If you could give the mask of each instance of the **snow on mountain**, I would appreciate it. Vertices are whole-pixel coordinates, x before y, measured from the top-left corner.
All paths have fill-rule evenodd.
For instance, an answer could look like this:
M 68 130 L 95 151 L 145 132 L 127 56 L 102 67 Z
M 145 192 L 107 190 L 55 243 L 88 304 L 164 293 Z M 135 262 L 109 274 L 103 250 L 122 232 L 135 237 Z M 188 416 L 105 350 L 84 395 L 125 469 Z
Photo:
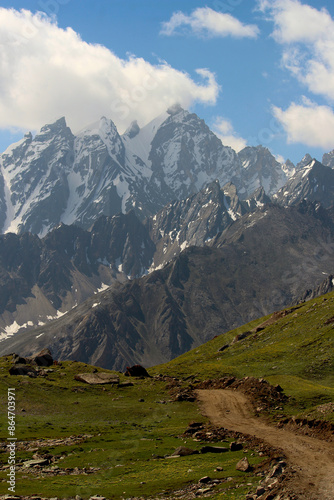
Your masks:
M 182 200 L 198 192 L 205 186 L 217 180 L 223 186 L 231 180 L 244 200 L 261 185 L 269 195 L 284 185 L 288 177 L 287 169 L 275 160 L 266 147 L 246 148 L 237 155 L 235 151 L 225 146 L 198 116 L 175 105 L 142 128 L 134 121 L 121 137 L 114 123 L 105 117 L 74 135 L 67 126 L 64 118 L 44 127 L 34 138 L 29 133 L 19 142 L 9 147 L 0 157 L 0 232 L 17 232 L 30 231 L 42 236 L 62 222 L 66 224 L 76 223 L 87 229 L 101 215 L 112 216 L 120 212 L 126 213 L 133 209 L 141 220 L 156 213 L 173 200 Z
M 38 234 L 44 234 L 58 222 L 65 207 L 68 194 L 68 188 L 66 174 L 68 167 L 68 160 L 72 151 L 74 137 L 63 118 L 51 125 L 46 125 L 33 140 L 31 134 L 26 135 L 23 140 L 9 148 L 1 155 L 1 171 L 5 182 L 6 220 L 3 224 L 2 230 L 6 232 L 21 232 L 27 229 Z
M 187 111 L 176 105 L 167 111 L 170 116 L 161 124 L 154 137 L 149 157 L 152 164 L 152 175 L 149 186 L 157 185 L 165 195 L 164 199 L 166 203 L 174 198 L 179 200 L 199 191 L 204 185 L 218 179 L 221 184 L 228 182 L 238 166 L 237 154 L 230 148 L 223 146 L 221 142 L 198 116 Z
M 160 115 L 145 126 L 140 129 L 138 125 L 137 121 L 133 122 L 127 130 L 122 136 L 122 139 L 126 149 L 126 159 L 130 167 L 134 168 L 135 171 L 139 171 L 149 180 L 152 174 L 152 170 L 151 169 L 152 165 L 149 158 L 152 142 L 157 131 L 162 124 L 169 116 L 167 112 Z
M 288 179 L 289 178 L 291 177 L 296 173 L 297 169 L 297 168 L 288 158 L 285 163 L 282 165 L 282 169 Z

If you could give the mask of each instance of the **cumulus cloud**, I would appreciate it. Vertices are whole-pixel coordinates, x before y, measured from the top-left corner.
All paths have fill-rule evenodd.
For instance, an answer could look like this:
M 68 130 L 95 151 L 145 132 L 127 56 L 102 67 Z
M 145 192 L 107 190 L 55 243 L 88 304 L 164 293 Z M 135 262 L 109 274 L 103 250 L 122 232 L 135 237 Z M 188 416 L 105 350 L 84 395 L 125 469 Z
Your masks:
M 305 101 L 301 104 L 292 103 L 285 111 L 278 107 L 273 108 L 276 118 L 280 120 L 288 135 L 288 142 L 300 142 L 310 146 L 319 147 L 333 147 L 334 141 L 334 115 L 332 107 L 334 99 L 334 20 L 326 9 L 319 9 L 297 0 L 259 0 L 258 5 L 261 11 L 269 15 L 268 19 L 273 22 L 274 26 L 272 36 L 276 42 L 282 46 L 282 66 L 286 69 L 310 92 L 315 95 L 319 95 L 327 101 L 328 106 L 318 105 L 313 102 Z
M 207 69 L 198 69 L 196 81 L 186 73 L 175 69 L 162 60 L 155 65 L 133 55 L 123 60 L 105 47 L 84 42 L 77 33 L 70 28 L 64 30 L 58 27 L 55 21 L 42 14 L 33 14 L 29 11 L 0 8 L 0 128 L 18 127 L 22 129 L 36 129 L 50 121 L 64 115 L 73 130 L 79 129 L 104 115 L 110 116 L 120 130 L 124 130 L 133 119 L 137 119 L 144 124 L 176 102 L 187 108 L 196 102 L 215 104 L 220 89 L 214 74 Z
M 319 105 L 304 98 L 302 105 L 293 102 L 285 111 L 278 107 L 273 107 L 273 112 L 275 116 L 282 124 L 287 134 L 289 143 L 300 143 L 315 147 L 322 147 L 325 149 L 333 148 L 334 138 L 334 113 L 331 107 L 323 105 Z
M 229 146 L 237 152 L 241 151 L 241 150 L 247 146 L 247 141 L 241 137 L 236 133 L 232 124 L 229 120 L 225 119 L 222 117 L 217 117 L 214 123 L 212 128 L 216 135 L 220 138 L 222 142 L 225 146 Z
M 256 25 L 244 24 L 230 14 L 218 12 L 208 7 L 196 8 L 189 16 L 180 11 L 174 13 L 169 21 L 163 23 L 162 28 L 160 33 L 164 35 L 170 36 L 180 32 L 180 28 L 186 28 L 196 35 L 205 35 L 211 37 L 224 37 L 231 36 L 237 38 L 256 38 L 260 32 Z
M 270 14 L 270 18 L 274 24 L 274 29 L 272 35 L 276 42 L 283 46 L 282 62 L 284 67 L 291 71 L 294 76 L 313 93 L 320 95 L 331 100 L 334 100 L 334 20 L 326 9 L 317 9 L 307 4 L 303 4 L 298 0 L 276 0 L 272 2 L 260 0 L 260 6 L 261 10 Z

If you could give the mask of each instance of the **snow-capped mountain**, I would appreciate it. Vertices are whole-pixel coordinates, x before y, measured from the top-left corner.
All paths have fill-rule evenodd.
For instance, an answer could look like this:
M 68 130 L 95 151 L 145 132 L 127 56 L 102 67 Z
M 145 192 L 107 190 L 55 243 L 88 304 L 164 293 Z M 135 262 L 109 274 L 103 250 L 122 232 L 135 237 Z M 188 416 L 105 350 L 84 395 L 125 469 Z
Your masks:
M 294 205 L 305 199 L 309 201 L 315 201 L 319 202 L 325 207 L 329 207 L 333 205 L 334 201 L 334 170 L 328 166 L 325 166 L 308 155 L 302 160 L 302 166 L 288 181 L 272 198 L 274 202 L 285 206 Z M 311 161 L 305 165 L 305 161 L 309 161 L 311 157 Z
M 44 127 L 34 138 L 29 133 L 19 142 L 9 147 L 0 157 L 0 232 L 20 232 L 29 231 L 42 236 L 62 222 L 67 224 L 76 223 L 87 229 L 101 215 L 111 216 L 121 212 L 126 213 L 132 209 L 141 220 L 156 213 L 173 200 L 182 200 L 200 191 L 203 187 L 218 179 L 221 186 L 232 181 L 238 190 L 240 198 L 245 199 L 261 185 L 270 196 L 286 183 L 289 176 L 289 168 L 280 164 L 267 149 L 260 146 L 246 148 L 238 154 L 223 144 L 200 118 L 176 105 L 142 128 L 134 121 L 121 137 L 113 122 L 105 117 L 75 135 L 67 126 L 64 118 Z
M 40 133 L 33 139 L 31 134 L 26 134 L 22 140 L 8 148 L 0 157 L 1 171 L 4 184 L 4 197 L 0 202 L 6 209 L 1 213 L 6 214 L 6 218 L 2 221 L 2 232 L 20 232 L 27 230 L 37 234 L 46 233 L 49 228 L 59 223 L 60 219 L 66 208 L 69 196 L 68 175 L 70 171 L 70 164 L 73 157 L 74 136 L 66 124 L 63 118 L 51 125 L 47 125 L 41 129 Z

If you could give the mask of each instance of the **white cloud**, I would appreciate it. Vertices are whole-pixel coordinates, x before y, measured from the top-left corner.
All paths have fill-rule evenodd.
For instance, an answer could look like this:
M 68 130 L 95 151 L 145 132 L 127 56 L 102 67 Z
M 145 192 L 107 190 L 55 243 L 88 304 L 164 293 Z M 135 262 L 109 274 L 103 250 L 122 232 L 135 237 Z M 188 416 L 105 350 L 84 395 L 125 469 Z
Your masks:
M 301 104 L 292 103 L 285 111 L 278 107 L 273 107 L 274 115 L 282 124 L 287 134 L 288 143 L 302 143 L 308 146 L 328 148 L 333 148 L 334 142 L 334 113 L 331 106 L 334 100 L 334 20 L 326 9 L 319 9 L 297 0 L 258 0 L 259 9 L 263 12 L 269 14 L 268 20 L 272 21 L 274 25 L 272 36 L 276 42 L 282 46 L 282 66 L 289 71 L 310 93 L 321 96 L 328 102 L 328 106 L 316 104 L 305 98 Z
M 270 18 L 274 24 L 274 30 L 272 35 L 276 42 L 283 45 L 282 63 L 295 77 L 313 93 L 334 101 L 334 20 L 326 9 L 317 9 L 298 0 L 276 0 L 272 2 L 265 0 L 260 0 L 260 6 L 261 10 L 270 14 Z
M 312 43 L 317 41 L 322 38 L 327 38 L 329 34 L 325 31 L 333 29 L 333 21 L 328 11 L 324 8 L 319 10 L 307 4 L 303 4 L 298 0 L 277 0 L 266 6 L 271 9 L 275 26 L 273 37 L 280 43 Z
M 273 107 L 273 112 L 275 116 L 281 123 L 287 134 L 289 143 L 301 143 L 313 147 L 321 147 L 325 149 L 332 149 L 334 145 L 334 111 L 328 106 L 318 105 L 304 98 L 304 102 L 301 104 L 292 103 L 285 111 L 278 107 Z
M 125 60 L 121 59 L 104 46 L 85 43 L 71 28 L 60 29 L 54 21 L 41 14 L 33 14 L 29 11 L 0 8 L 0 128 L 16 127 L 35 130 L 50 121 L 64 115 L 72 129 L 77 130 L 104 115 L 110 116 L 121 130 L 125 129 L 131 120 L 137 119 L 144 124 L 175 102 L 189 108 L 194 102 L 215 104 L 220 89 L 213 73 L 206 69 L 198 69 L 199 82 L 194 81 L 187 73 L 176 70 L 163 61 L 153 65 L 141 58 L 132 56 Z
M 229 146 L 237 152 L 241 151 L 241 150 L 247 146 L 247 141 L 238 135 L 235 131 L 230 121 L 225 119 L 222 117 L 217 117 L 214 123 L 212 128 L 215 134 L 220 138 L 222 142 L 225 146 Z
M 218 12 L 208 7 L 196 8 L 189 16 L 180 11 L 174 13 L 169 21 L 163 23 L 162 28 L 160 33 L 169 36 L 176 34 L 179 28 L 188 27 L 195 35 L 205 35 L 211 37 L 222 37 L 231 36 L 237 38 L 256 38 L 260 32 L 256 25 L 246 25 L 241 22 L 230 14 Z

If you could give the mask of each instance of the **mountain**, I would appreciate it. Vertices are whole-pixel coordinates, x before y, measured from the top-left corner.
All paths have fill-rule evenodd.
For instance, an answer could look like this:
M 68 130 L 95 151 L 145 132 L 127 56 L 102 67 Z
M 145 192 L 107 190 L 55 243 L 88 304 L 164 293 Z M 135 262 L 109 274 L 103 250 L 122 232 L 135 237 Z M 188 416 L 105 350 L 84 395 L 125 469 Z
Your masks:
M 36 136 L 27 133 L 22 140 L 10 146 L 0 157 L 0 232 L 31 232 L 42 237 L 60 223 L 70 224 L 75 223 L 85 229 L 89 228 L 100 215 L 112 216 L 120 212 L 126 213 L 133 209 L 138 217 L 142 220 L 155 214 L 174 199 L 179 201 L 199 192 L 202 188 L 216 180 L 223 186 L 231 181 L 238 190 L 240 198 L 245 199 L 262 185 L 267 195 L 271 195 L 284 185 L 292 171 L 275 160 L 269 151 L 261 146 L 244 148 L 239 154 L 224 145 L 198 116 L 183 109 L 179 106 L 174 106 L 141 129 L 134 121 L 123 135 L 119 134 L 113 122 L 105 117 L 74 135 L 63 118 L 50 125 L 44 126 Z
M 301 303 L 331 292 L 334 290 L 334 275 L 329 275 L 322 281 L 324 282 L 320 283 L 316 288 L 306 290 L 295 302 L 296 303 Z
M 280 187 L 284 185 L 290 173 L 286 165 L 283 167 L 274 157 L 267 148 L 260 146 L 255 147 L 246 147 L 238 153 L 238 157 L 240 164 L 240 170 L 235 172 L 233 176 L 228 180 L 235 184 L 241 197 L 246 198 L 257 189 L 262 186 L 268 195 L 275 193 Z
M 91 296 L 113 284 L 116 280 L 123 281 L 144 274 L 151 264 L 155 248 L 145 228 L 132 211 L 126 215 L 120 214 L 111 218 L 100 217 L 88 231 L 74 225 L 68 226 L 62 224 L 50 232 L 42 239 L 30 233 L 18 235 L 11 233 L 0 235 L 0 337 L 11 335 L 22 329 L 32 328 L 62 315 Z
M 212 239 L 205 247 L 189 247 L 163 268 L 143 277 L 124 284 L 116 283 L 109 289 L 89 299 L 59 319 L 39 328 L 21 333 L 0 343 L 1 354 L 14 351 L 26 355 L 48 345 L 58 359 L 75 359 L 86 362 L 91 362 L 107 368 L 122 369 L 128 364 L 142 363 L 148 366 L 168 360 L 220 334 L 251 320 L 270 313 L 291 303 L 302 295 L 305 290 L 318 286 L 333 270 L 333 248 L 329 243 L 334 237 L 333 214 L 315 204 L 304 202 L 299 205 L 287 208 L 274 205 L 265 205 L 254 212 L 245 214 Z
M 304 199 L 311 201 L 316 201 L 321 203 L 324 207 L 328 207 L 332 205 L 334 201 L 334 170 L 328 166 L 325 166 L 313 158 L 312 160 L 297 171 L 279 191 L 272 196 L 273 201 L 282 205 L 287 206 L 299 203 Z M 309 156 L 305 159 L 309 160 Z
M 218 179 L 197 193 L 184 200 L 172 202 L 168 204 L 154 216 L 147 219 L 145 223 L 151 238 L 156 247 L 152 264 L 150 270 L 161 268 L 178 255 L 186 248 L 192 246 L 202 247 L 209 243 L 213 238 L 246 213 L 263 206 L 271 201 L 265 193 L 263 188 L 259 187 L 247 200 L 240 200 L 236 187 L 230 182 L 221 188 Z
M 3 337 L 22 328 L 30 328 L 62 314 L 83 301 L 102 287 L 112 284 L 117 279 L 121 281 L 141 276 L 152 270 L 163 267 L 189 245 L 204 246 L 217 234 L 245 213 L 268 201 L 261 187 L 252 197 L 245 201 L 240 201 L 235 187 L 230 183 L 221 188 L 217 180 L 199 192 L 183 201 L 170 203 L 157 214 L 142 223 L 132 211 L 125 215 L 121 213 L 110 218 L 101 215 L 88 231 L 77 226 L 61 224 L 41 239 L 32 233 L 8 234 L 0 236 L 0 325 Z
M 328 153 L 325 153 L 322 158 L 322 164 L 329 167 L 334 168 L 334 150 L 333 150 Z

